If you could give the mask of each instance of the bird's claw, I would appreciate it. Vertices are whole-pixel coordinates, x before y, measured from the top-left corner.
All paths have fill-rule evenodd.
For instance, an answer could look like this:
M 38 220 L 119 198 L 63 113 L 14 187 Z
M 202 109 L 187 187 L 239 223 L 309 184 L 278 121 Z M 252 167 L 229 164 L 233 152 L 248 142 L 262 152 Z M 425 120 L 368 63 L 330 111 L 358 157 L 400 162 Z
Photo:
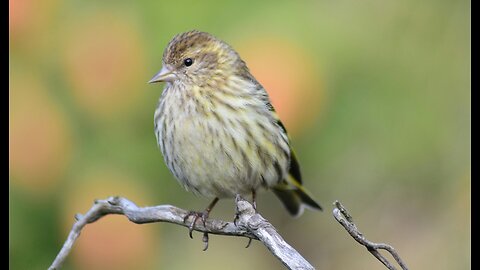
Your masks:
M 233 221 L 234 225 L 237 226 L 237 222 L 240 216 L 238 212 L 236 213 L 235 213 Z
M 204 244 L 204 248 L 203 251 L 206 251 L 208 249 L 209 239 L 208 233 L 204 232 L 202 240 Z
M 249 238 L 249 240 L 246 247 L 244 248 L 249 248 L 249 246 L 250 246 L 252 242 L 252 238 Z

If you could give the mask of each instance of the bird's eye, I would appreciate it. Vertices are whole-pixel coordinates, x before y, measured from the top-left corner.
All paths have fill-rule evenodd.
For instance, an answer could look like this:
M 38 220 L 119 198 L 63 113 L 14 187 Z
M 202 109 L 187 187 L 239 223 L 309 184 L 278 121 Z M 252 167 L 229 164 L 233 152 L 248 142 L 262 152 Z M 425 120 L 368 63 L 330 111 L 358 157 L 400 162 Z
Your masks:
M 190 58 L 186 58 L 184 61 L 185 66 L 187 66 L 187 67 L 192 65 L 193 64 L 193 60 Z

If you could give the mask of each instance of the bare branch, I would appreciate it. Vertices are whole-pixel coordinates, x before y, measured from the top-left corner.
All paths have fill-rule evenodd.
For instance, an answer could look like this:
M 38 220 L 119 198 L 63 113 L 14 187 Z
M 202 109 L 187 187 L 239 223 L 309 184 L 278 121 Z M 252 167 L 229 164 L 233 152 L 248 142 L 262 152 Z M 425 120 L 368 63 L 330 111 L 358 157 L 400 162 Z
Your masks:
M 236 197 L 237 215 L 236 223 L 223 221 L 214 219 L 206 219 L 205 227 L 201 221 L 195 224 L 194 230 L 205 233 L 221 235 L 246 237 L 252 239 L 261 241 L 270 251 L 275 256 L 289 269 L 314 269 L 314 267 L 307 261 L 278 234 L 273 226 L 259 214 L 254 209 L 250 203 L 239 196 Z M 86 224 L 94 222 L 105 215 L 114 214 L 124 215 L 131 221 L 138 224 L 157 222 L 166 222 L 188 227 L 189 223 L 184 223 L 184 218 L 188 213 L 188 211 L 169 205 L 164 205 L 148 207 L 139 207 L 132 202 L 125 198 L 119 197 L 111 197 L 105 200 L 96 200 L 91 209 L 84 215 L 76 214 L 77 220 L 73 226 L 65 243 L 52 264 L 48 270 L 60 269 L 61 264 L 65 261 L 81 231 Z M 204 234 L 204 242 L 208 234 Z
M 347 231 L 356 241 L 367 248 L 367 250 L 386 266 L 389 270 L 396 270 L 396 268 L 377 250 L 382 249 L 387 250 L 393 257 L 403 270 L 409 270 L 393 247 L 389 245 L 381 243 L 375 243 L 370 241 L 366 239 L 353 222 L 352 216 L 348 212 L 346 208 L 338 201 L 334 202 L 335 207 L 333 210 L 333 215 L 335 218 Z
M 247 201 L 237 195 L 236 199 L 237 211 L 239 218 L 237 222 L 236 222 L 239 227 L 251 232 L 271 251 L 273 255 L 279 259 L 288 269 L 314 269 L 314 267 L 307 261 L 281 237 L 270 223 L 254 210 L 253 206 Z

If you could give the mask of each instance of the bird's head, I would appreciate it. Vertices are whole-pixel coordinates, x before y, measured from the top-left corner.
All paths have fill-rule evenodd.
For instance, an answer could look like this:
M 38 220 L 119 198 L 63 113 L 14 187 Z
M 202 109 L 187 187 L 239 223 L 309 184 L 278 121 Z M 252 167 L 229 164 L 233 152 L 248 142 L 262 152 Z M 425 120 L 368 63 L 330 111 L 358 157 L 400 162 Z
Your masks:
M 208 33 L 194 30 L 176 35 L 168 44 L 163 54 L 162 69 L 148 83 L 162 82 L 173 83 L 178 82 L 185 85 L 193 85 L 202 86 L 207 85 L 214 86 L 217 84 L 223 83 L 233 74 L 241 75 L 248 71 L 245 64 L 240 58 L 238 54 L 227 44 Z

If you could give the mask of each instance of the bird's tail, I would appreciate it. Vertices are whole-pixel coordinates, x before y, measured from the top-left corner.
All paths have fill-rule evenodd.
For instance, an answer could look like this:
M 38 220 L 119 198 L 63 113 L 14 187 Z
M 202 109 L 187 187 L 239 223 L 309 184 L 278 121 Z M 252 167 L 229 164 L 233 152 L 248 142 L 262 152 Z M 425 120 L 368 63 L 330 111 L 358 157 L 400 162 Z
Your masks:
M 301 184 L 294 180 L 295 179 L 290 178 L 289 180 L 293 180 L 293 183 L 290 181 L 290 184 L 286 181 L 283 183 L 273 187 L 273 191 L 278 197 L 291 215 L 296 217 L 302 214 L 305 206 L 314 209 L 322 211 L 322 207 L 314 200 L 310 194 Z

